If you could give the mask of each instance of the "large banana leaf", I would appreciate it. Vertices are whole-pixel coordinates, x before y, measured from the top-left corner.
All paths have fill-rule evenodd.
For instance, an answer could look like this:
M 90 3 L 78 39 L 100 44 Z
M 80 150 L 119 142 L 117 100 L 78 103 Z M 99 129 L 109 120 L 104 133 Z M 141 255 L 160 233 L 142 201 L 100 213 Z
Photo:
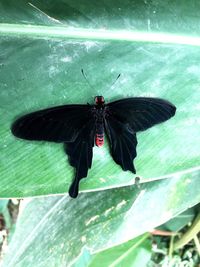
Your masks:
M 194 35 L 199 33 L 194 20 L 200 15 L 195 5 L 188 6 L 187 2 L 174 1 L 170 4 L 162 1 L 106 1 L 99 3 L 92 1 L 47 1 L 9 1 L 1 0 L 0 5 L 0 144 L 0 197 L 19 197 L 60 193 L 66 192 L 74 174 L 61 145 L 49 143 L 30 142 L 17 139 L 11 135 L 10 128 L 11 124 L 16 117 L 29 112 L 55 105 L 92 102 L 95 95 L 103 95 L 107 101 L 130 96 L 148 96 L 159 97 L 170 100 L 177 106 L 177 115 L 167 122 L 138 135 L 138 155 L 135 163 L 138 175 L 142 177 L 142 181 L 158 179 L 182 172 L 186 172 L 190 169 L 198 169 L 200 164 L 199 150 L 198 146 L 200 142 L 199 107 L 200 92 L 199 88 L 200 80 L 200 69 L 198 65 L 200 61 L 199 38 Z M 101 149 L 94 147 L 94 154 L 93 165 L 87 178 L 81 182 L 81 190 L 103 189 L 110 187 L 116 187 L 133 183 L 134 177 L 132 173 L 124 172 L 112 161 L 107 144 Z M 93 87 L 89 88 L 80 71 L 82 67 Z M 122 76 L 114 86 L 110 86 L 120 72 Z

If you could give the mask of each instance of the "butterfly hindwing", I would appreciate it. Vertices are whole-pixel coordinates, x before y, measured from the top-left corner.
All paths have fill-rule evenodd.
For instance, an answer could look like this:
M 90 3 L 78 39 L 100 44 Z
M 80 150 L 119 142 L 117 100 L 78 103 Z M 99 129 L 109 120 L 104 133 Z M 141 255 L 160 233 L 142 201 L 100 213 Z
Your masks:
M 134 173 L 135 173 L 135 168 L 133 164 L 133 161 L 137 154 L 136 151 L 137 142 L 136 135 L 130 127 L 126 124 L 124 124 L 119 121 L 110 115 L 105 121 L 105 125 L 106 131 L 110 144 L 111 150 L 111 154 L 115 162 L 121 166 L 124 171 L 129 170 Z
M 87 105 L 63 105 L 65 106 L 60 106 L 42 110 L 31 113 L 23 116 L 16 120 L 12 125 L 11 130 L 14 135 L 20 138 L 30 140 L 60 142 L 64 142 L 73 141 L 77 136 L 80 130 L 87 122 L 91 112 L 91 106 Z
M 143 131 L 151 127 L 156 124 L 163 122 L 175 115 L 176 108 L 173 104 L 168 101 L 159 98 L 137 97 L 132 98 L 128 98 L 112 102 L 107 105 L 110 114 L 118 120 L 123 123 L 128 123 L 131 128 L 132 128 L 134 132 Z
M 69 143 L 65 143 L 65 151 L 68 155 L 70 164 L 72 166 L 76 169 L 75 177 L 70 187 L 69 191 L 69 195 L 74 198 L 77 197 L 78 193 L 79 181 L 83 178 L 87 176 L 88 171 L 89 167 L 90 169 L 92 164 L 93 150 L 94 143 L 95 129 L 95 122 L 94 118 L 91 118 L 85 126 L 83 127 L 74 141 Z

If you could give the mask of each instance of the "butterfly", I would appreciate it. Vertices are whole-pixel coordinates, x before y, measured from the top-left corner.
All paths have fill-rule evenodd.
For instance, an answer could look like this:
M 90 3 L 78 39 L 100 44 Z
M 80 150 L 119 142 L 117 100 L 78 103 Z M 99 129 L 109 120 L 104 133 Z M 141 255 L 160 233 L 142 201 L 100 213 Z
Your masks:
M 136 172 L 133 162 L 137 155 L 136 150 L 137 142 L 136 133 L 147 129 L 156 124 L 162 123 L 175 115 L 176 107 L 170 102 L 160 98 L 140 97 L 134 97 L 122 99 L 105 104 L 104 96 L 95 96 L 93 105 L 87 104 L 77 104 L 58 106 L 34 112 L 23 116 L 17 119 L 11 126 L 11 131 L 16 137 L 28 140 L 56 142 L 59 143 L 64 143 L 64 149 L 68 157 L 70 165 L 75 168 L 75 177 L 69 189 L 69 195 L 73 198 L 77 197 L 79 189 L 79 183 L 82 178 L 87 177 L 88 171 L 92 166 L 93 148 L 95 144 L 100 148 L 104 143 L 105 133 L 108 138 L 110 146 L 111 154 L 115 162 L 120 165 L 124 172 L 128 170 L 135 174 Z

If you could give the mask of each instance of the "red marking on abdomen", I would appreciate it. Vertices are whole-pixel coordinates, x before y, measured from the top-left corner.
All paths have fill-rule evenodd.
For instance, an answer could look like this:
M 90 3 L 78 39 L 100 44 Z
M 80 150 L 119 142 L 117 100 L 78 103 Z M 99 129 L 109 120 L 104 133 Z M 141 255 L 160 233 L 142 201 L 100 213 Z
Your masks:
M 103 146 L 104 142 L 104 134 L 96 134 L 95 142 L 98 147 L 99 147 Z

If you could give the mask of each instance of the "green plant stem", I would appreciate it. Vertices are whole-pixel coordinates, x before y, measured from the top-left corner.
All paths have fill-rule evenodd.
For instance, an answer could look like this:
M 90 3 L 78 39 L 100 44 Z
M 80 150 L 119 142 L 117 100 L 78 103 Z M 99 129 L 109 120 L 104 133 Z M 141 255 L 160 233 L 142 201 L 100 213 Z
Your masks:
M 198 215 L 194 221 L 192 225 L 189 229 L 178 241 L 174 243 L 174 250 L 176 250 L 183 247 L 185 245 L 193 239 L 194 239 L 196 235 L 197 235 L 199 231 L 200 233 L 200 214 L 198 214 Z
M 194 237 L 194 242 L 197 249 L 198 254 L 200 257 L 200 242 L 196 234 Z
M 171 236 L 170 240 L 169 253 L 168 253 L 170 260 L 172 257 L 172 255 L 174 247 L 174 240 L 175 236 Z

